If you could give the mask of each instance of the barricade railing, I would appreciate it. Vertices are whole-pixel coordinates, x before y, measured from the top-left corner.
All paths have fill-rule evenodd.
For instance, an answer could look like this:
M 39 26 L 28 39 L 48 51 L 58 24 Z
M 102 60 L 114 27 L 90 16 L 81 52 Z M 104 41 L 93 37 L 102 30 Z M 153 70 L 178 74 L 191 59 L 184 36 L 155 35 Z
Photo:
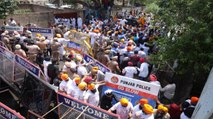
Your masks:
M 38 78 L 41 78 L 41 74 L 44 80 L 46 77 L 43 73 L 40 68 L 29 61 L 27 59 L 15 54 L 8 49 L 4 43 L 0 41 L 0 67 L 1 71 L 0 72 L 0 76 L 7 81 L 12 82 L 10 83 L 15 82 L 19 79 L 19 80 L 24 77 L 25 71 L 27 71 Z
M 45 119 L 43 117 L 30 110 L 28 110 L 27 117 L 27 119 Z
M 39 114 L 43 114 L 48 111 L 51 100 L 53 93 L 56 89 L 55 87 L 51 85 L 45 80 L 41 79 L 41 77 L 45 77 L 42 73 L 42 72 L 39 67 L 33 64 L 26 59 L 18 55 L 17 55 L 5 48 L 3 44 L 1 45 L 0 46 L 0 78 L 6 83 L 13 89 L 13 93 L 18 97 L 23 106 Z
M 1 109 L 0 114 L 0 118 L 3 119 L 25 119 L 23 116 L 18 113 L 7 106 L 0 102 L 0 111 Z
M 67 95 L 60 92 L 57 92 L 57 98 L 58 104 L 64 103 L 58 108 L 58 114 L 60 119 L 62 118 L 65 119 L 75 118 L 78 119 L 98 119 L 96 118 L 101 119 L 117 119 L 120 117 L 116 114 L 107 112 L 107 111 L 102 109 L 97 106 L 94 106 L 88 103 L 86 103 L 80 100 L 78 100 L 73 97 Z M 71 110 L 73 111 L 70 111 Z

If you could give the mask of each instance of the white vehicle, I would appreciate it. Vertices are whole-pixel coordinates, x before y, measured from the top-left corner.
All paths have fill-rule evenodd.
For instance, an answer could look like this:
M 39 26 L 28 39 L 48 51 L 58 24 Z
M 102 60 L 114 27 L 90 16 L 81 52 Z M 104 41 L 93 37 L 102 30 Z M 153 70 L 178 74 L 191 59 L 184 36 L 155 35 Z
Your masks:
M 64 5 L 60 6 L 61 9 L 68 8 L 72 8 L 72 5 Z
M 52 8 L 56 9 L 57 7 L 55 4 L 47 3 L 44 5 L 50 7 L 48 8 Z

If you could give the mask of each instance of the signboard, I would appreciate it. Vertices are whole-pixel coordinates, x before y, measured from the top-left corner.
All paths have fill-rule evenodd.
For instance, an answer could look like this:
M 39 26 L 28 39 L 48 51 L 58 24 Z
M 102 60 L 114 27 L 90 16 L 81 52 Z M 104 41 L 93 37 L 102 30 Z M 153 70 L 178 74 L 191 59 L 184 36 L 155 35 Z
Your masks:
M 24 32 L 23 31 L 23 27 L 13 26 L 0 26 L 0 31 L 6 31 L 4 30 L 11 31 L 18 31 L 20 33 Z
M 25 118 L 15 111 L 11 109 L 2 103 L 0 101 L 0 118 L 3 119 L 1 118 L 6 119 L 25 119 Z
M 58 99 L 58 103 L 62 103 L 67 106 L 71 108 L 75 108 L 73 109 L 80 111 L 78 112 L 83 112 L 86 107 L 88 106 L 88 107 L 84 113 L 85 114 L 86 114 L 94 118 L 99 119 L 118 119 L 118 115 L 111 113 L 107 112 L 107 111 L 92 105 L 91 105 L 87 103 L 82 102 L 84 101 L 80 101 L 69 96 L 69 97 L 64 94 L 63 94 L 59 92 L 57 92 Z
M 87 62 L 95 62 L 95 63 L 91 65 L 93 66 L 98 66 L 99 70 L 101 70 L 103 73 L 110 72 L 112 71 L 107 67 L 101 63 L 90 56 L 86 54 L 84 56 L 84 60 Z
M 21 65 L 22 66 L 27 70 L 36 76 L 38 76 L 39 78 L 40 70 L 40 69 L 36 66 L 25 59 L 23 57 L 16 55 L 15 58 L 16 63 Z
M 48 39 L 50 39 L 54 37 L 53 34 L 53 30 L 49 28 L 28 28 L 28 30 L 32 32 L 32 36 L 35 37 L 36 37 L 36 34 L 41 34 L 43 36 L 48 37 Z
M 149 104 L 150 104 L 155 107 L 155 100 L 153 99 L 157 98 L 158 93 L 160 88 L 160 85 L 151 84 L 148 82 L 146 82 L 131 78 L 114 74 L 108 72 L 105 74 L 106 86 L 105 85 L 102 92 L 103 92 L 108 89 L 109 89 L 113 90 L 117 98 L 119 99 L 123 97 L 127 98 L 128 99 L 132 102 L 133 105 L 136 105 L 141 98 L 146 98 L 149 100 Z
M 78 52 L 82 52 L 82 48 L 81 45 L 72 41 L 69 41 L 67 44 L 67 48 L 72 49 L 70 50 L 74 50 Z

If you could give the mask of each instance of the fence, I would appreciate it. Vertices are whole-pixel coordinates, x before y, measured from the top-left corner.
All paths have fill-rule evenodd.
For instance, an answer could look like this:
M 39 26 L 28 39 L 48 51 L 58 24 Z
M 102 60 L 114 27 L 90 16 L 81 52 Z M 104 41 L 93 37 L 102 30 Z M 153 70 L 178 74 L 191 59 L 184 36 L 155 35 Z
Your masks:
M 83 102 L 75 99 L 71 97 L 69 98 L 65 95 L 61 95 L 57 94 L 58 99 L 56 99 L 56 94 L 54 90 L 56 91 L 55 87 L 51 86 L 47 81 L 40 79 L 44 77 L 39 67 L 36 66 L 30 62 L 26 59 L 18 55 L 16 55 L 10 51 L 5 47 L 4 48 L 4 43 L 0 42 L 0 76 L 9 86 L 15 90 L 20 100 L 22 105 L 28 109 L 29 109 L 27 117 L 29 119 L 33 119 L 49 117 L 49 113 L 56 112 L 59 119 L 73 119 L 71 118 L 79 119 L 95 119 L 97 118 L 117 119 L 119 116 L 108 112 L 104 110 Z M 68 100 L 75 104 L 74 106 L 68 105 Z M 55 104 L 56 106 L 50 110 L 49 109 L 51 104 Z M 68 99 L 64 102 L 63 102 L 65 98 Z
M 43 114 L 47 112 L 49 110 L 49 106 L 51 102 L 53 91 L 54 93 L 55 87 L 51 86 L 48 82 L 42 79 L 42 78 L 46 77 L 42 75 L 42 72 L 39 67 L 33 64 L 26 59 L 18 55 L 16 55 L 10 51 L 5 47 L 4 48 L 4 43 L 0 42 L 0 78 L 12 88 L 14 92 L 13 93 L 17 96 L 24 107 L 25 107 L 39 114 Z

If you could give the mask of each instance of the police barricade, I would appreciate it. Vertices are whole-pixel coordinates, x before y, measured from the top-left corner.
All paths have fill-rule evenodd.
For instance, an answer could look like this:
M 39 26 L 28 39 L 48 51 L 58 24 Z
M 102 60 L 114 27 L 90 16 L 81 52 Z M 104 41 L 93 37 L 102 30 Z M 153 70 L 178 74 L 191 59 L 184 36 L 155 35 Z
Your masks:
M 0 76 L 3 77 L 1 78 L 6 80 L 10 83 L 12 83 L 14 78 L 14 61 L 15 55 L 10 51 L 4 47 L 2 46 L 0 46 Z
M 103 73 L 110 72 L 112 71 L 107 67 L 98 61 L 94 59 L 94 58 L 87 54 L 84 54 L 84 60 L 87 62 L 94 62 L 94 63 L 90 65 L 94 66 L 98 66 L 99 70 L 101 70 Z
M 3 43 L 5 42 L 0 41 L 0 46 L 4 47 L 4 48 L 8 49 L 7 46 Z
M 17 64 L 20 66 L 24 67 L 25 71 L 26 70 L 36 77 L 40 77 L 40 68 L 36 66 L 30 62 L 26 59 L 18 55 L 16 55 L 15 58 L 16 65 Z
M 11 32 L 16 31 L 20 33 L 23 33 L 24 28 L 23 27 L 13 26 L 0 26 L 0 33 L 4 32 L 5 30 Z
M 130 78 L 123 76 L 118 75 L 107 72 L 105 75 L 105 77 L 106 85 L 103 87 L 102 96 L 104 92 L 109 89 L 113 90 L 114 93 L 118 99 L 125 97 L 126 98 L 130 101 L 132 102 L 133 106 L 137 104 L 138 104 L 138 102 L 141 98 L 145 98 L 149 100 L 149 104 L 153 106 L 154 107 L 156 106 L 156 102 L 155 100 L 157 97 L 160 87 L 160 85 L 152 84 L 148 82 L 141 81 L 136 79 Z
M 20 99 L 23 106 L 39 115 L 42 115 L 46 113 L 49 109 L 52 98 L 54 93 L 54 89 L 52 88 L 50 84 L 32 75 L 30 74 L 32 73 L 26 73 L 26 74 L 23 85 L 22 91 L 20 95 Z M 30 117 L 35 117 L 31 115 Z M 29 119 L 33 119 L 35 118 L 31 118 Z
M 18 113 L 7 106 L 0 102 L 0 119 L 25 119 L 23 116 Z
M 118 115 L 111 113 L 107 112 L 107 111 L 97 107 L 76 99 L 60 92 L 57 92 L 58 105 L 59 103 L 63 103 L 61 107 L 58 108 L 58 110 L 59 118 L 63 117 L 63 119 L 79 118 L 92 119 L 118 119 L 119 117 Z M 70 110 L 72 111 L 69 111 Z M 69 113 L 66 113 L 67 112 Z
M 49 28 L 28 28 L 28 30 L 32 32 L 32 36 L 35 37 L 36 37 L 36 34 L 41 34 L 43 36 L 48 37 L 46 38 L 50 39 L 54 37 L 53 34 L 53 30 Z

